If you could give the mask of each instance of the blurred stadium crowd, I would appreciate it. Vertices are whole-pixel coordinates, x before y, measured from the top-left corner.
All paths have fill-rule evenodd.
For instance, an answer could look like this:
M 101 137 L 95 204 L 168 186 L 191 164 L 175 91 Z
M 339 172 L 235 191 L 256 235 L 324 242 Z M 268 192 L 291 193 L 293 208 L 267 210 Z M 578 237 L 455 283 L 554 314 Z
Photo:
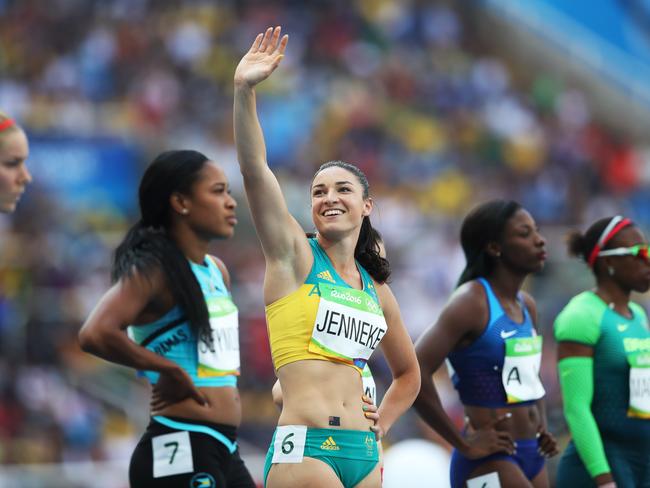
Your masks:
M 0 0 L 0 108 L 16 117 L 32 135 L 76 138 L 109 137 L 137 144 L 141 156 L 131 162 L 138 176 L 150 157 L 165 148 L 199 148 L 227 169 L 239 206 L 240 224 L 235 238 L 214 248 L 230 269 L 241 318 L 242 364 L 241 386 L 245 420 L 239 435 L 252 448 L 266 449 L 277 415 L 269 397 L 274 378 L 267 342 L 261 295 L 263 262 L 244 201 L 232 141 L 232 77 L 236 62 L 259 30 L 279 23 L 292 39 L 286 60 L 276 77 L 261 89 L 260 116 L 266 132 L 269 161 L 281 177 L 290 206 L 309 230 L 308 183 L 317 165 L 338 158 L 358 164 L 368 175 L 377 204 L 373 223 L 383 234 L 394 271 L 392 285 L 414 340 L 435 319 L 464 265 L 457 238 L 461 217 L 477 202 L 497 196 L 519 200 L 537 220 L 549 241 L 550 259 L 546 270 L 527 284 L 539 303 L 541 329 L 547 339 L 544 366 L 552 431 L 563 432 L 550 329 L 555 315 L 572 294 L 591 283 L 587 269 L 567 259 L 562 240 L 566 229 L 614 213 L 626 213 L 647 229 L 650 224 L 650 148 L 592 117 L 589 96 L 562 81 L 498 57 L 475 32 L 476 8 L 458 3 L 378 0 L 311 2 L 94 0 Z M 0 223 L 0 464 L 127 459 L 147 417 L 147 391 L 131 371 L 112 366 L 81 353 L 76 343 L 77 330 L 108 282 L 111 252 L 135 214 L 131 211 L 66 205 L 40 184 L 39 173 L 15 216 Z M 412 414 L 401 420 L 388 441 L 428 435 Z M 445 403 L 463 420 L 456 398 L 441 374 Z M 380 358 L 373 363 L 380 386 L 389 373 Z

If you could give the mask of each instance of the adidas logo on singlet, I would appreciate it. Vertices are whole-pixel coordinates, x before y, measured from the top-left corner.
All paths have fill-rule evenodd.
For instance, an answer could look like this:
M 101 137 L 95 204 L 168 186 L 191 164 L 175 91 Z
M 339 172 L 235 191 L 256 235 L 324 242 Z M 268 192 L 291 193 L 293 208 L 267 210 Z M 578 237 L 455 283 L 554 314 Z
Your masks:
M 329 436 L 321 445 L 320 448 L 324 450 L 340 450 L 340 448 L 336 443 L 332 437 L 333 436 Z
M 324 270 L 326 271 L 321 272 L 316 275 L 318 278 L 326 280 L 334 283 L 335 281 L 328 270 Z

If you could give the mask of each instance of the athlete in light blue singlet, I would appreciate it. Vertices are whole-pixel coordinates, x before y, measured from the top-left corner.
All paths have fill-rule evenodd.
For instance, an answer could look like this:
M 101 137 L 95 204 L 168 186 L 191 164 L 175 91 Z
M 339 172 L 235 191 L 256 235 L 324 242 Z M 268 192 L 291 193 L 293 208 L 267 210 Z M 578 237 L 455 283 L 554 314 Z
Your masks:
M 234 199 L 230 195 L 227 180 L 221 168 L 196 151 L 170 151 L 157 157 L 147 169 L 139 186 L 141 219 L 128 233 L 116 251 L 113 266 L 114 285 L 103 297 L 83 326 L 79 336 L 82 349 L 107 360 L 139 370 L 152 383 L 151 421 L 132 455 L 129 473 L 131 488 L 194 486 L 237 488 L 251 488 L 255 485 L 240 457 L 237 446 L 237 428 L 241 420 L 240 400 L 236 386 L 239 373 L 238 311 L 231 298 L 228 273 L 222 262 L 207 254 L 211 240 L 231 237 L 236 223 Z

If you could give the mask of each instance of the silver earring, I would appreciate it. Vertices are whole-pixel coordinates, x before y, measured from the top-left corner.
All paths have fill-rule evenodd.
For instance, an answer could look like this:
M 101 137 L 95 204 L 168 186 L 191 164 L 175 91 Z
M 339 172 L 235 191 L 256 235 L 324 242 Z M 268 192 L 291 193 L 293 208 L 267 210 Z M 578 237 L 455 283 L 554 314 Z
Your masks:
M 608 275 L 610 276 L 614 276 L 615 272 L 614 268 L 612 266 L 608 266 L 607 269 Z
M 187 208 L 183 208 L 181 211 L 181 213 L 184 215 L 186 215 L 190 212 L 189 211 Z
M 501 255 L 501 253 L 499 252 L 498 253 L 497 251 L 496 256 L 498 259 Z

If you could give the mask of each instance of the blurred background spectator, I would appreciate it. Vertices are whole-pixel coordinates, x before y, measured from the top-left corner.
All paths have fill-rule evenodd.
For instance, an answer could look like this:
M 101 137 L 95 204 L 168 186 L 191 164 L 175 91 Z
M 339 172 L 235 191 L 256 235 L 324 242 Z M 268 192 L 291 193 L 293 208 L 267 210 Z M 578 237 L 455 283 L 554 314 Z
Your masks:
M 235 64 L 257 32 L 280 23 L 292 39 L 286 59 L 278 73 L 282 82 L 264 84 L 259 113 L 267 136 L 268 159 L 282 181 L 292 211 L 311 230 L 307 182 L 321 162 L 339 158 L 359 165 L 368 175 L 377 205 L 372 221 L 383 234 L 394 271 L 392 285 L 413 340 L 433 322 L 456 282 L 464 261 L 457 239 L 461 218 L 475 203 L 498 196 L 518 200 L 534 215 L 549 243 L 550 257 L 546 270 L 526 285 L 538 301 L 541 329 L 546 339 L 543 369 L 551 428 L 560 438 L 566 431 L 559 402 L 551 329 L 553 318 L 571 296 L 591 283 L 587 268 L 567 260 L 562 238 L 568 228 L 621 212 L 650 227 L 650 139 L 644 126 L 650 116 L 650 99 L 602 71 L 592 69 L 578 48 L 572 54 L 522 57 L 558 40 L 552 35 L 533 37 L 547 28 L 507 10 L 507 1 L 464 2 L 401 0 L 319 1 L 85 0 L 0 0 L 0 108 L 16 117 L 29 133 L 33 152 L 28 163 L 35 179 L 14 216 L 0 219 L 0 483 L 4 486 L 87 486 L 126 487 L 126 464 L 146 420 L 147 387 L 131 372 L 82 354 L 76 342 L 78 328 L 108 283 L 111 252 L 134 216 L 137 181 L 151 156 L 171 147 L 200 149 L 226 169 L 238 200 L 240 221 L 235 239 L 218 244 L 213 251 L 228 264 L 241 317 L 242 365 L 241 386 L 245 420 L 240 433 L 244 453 L 257 477 L 277 417 L 269 391 L 275 379 L 268 348 L 261 291 L 263 261 L 245 204 L 232 141 L 232 78 Z M 384 446 L 411 438 L 438 439 L 411 412 L 395 426 Z M 461 424 L 462 412 L 444 371 L 436 376 L 448 409 Z M 380 356 L 371 363 L 380 388 L 389 374 Z M 530 5 L 555 5 L 554 1 L 531 0 Z M 564 13 L 580 19 L 581 11 Z

